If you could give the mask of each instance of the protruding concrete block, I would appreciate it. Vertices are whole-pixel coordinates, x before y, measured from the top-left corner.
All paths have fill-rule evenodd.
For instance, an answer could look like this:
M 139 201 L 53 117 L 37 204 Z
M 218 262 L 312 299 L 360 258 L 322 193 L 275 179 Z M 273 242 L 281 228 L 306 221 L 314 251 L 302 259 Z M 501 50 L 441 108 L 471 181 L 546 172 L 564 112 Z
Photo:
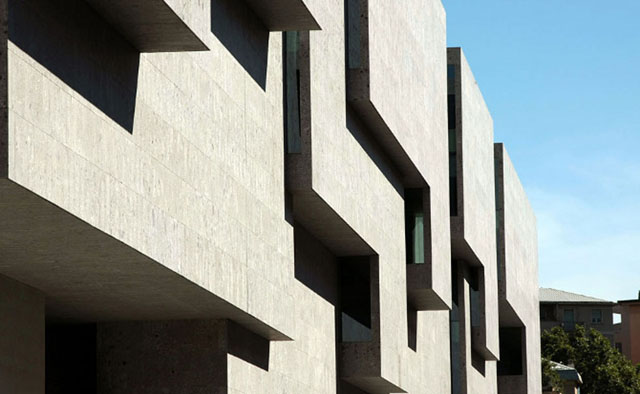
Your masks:
M 300 31 L 311 30 L 320 30 L 321 28 L 310 9 L 310 0 L 273 0 L 269 1 L 259 0 L 244 0 L 250 5 L 261 19 L 267 28 L 272 31 L 291 31 L 296 30 Z
M 499 376 L 499 393 L 539 393 L 541 389 L 540 366 L 540 344 L 539 339 L 540 329 L 538 279 L 538 259 L 536 218 L 516 171 L 503 144 L 497 142 L 494 146 L 496 190 L 496 208 L 498 259 L 498 272 L 500 323 L 501 328 L 520 328 L 523 332 L 521 343 L 522 361 L 522 374 Z M 505 371 L 510 368 L 504 366 Z
M 493 161 L 493 121 L 469 66 L 460 48 L 448 48 L 448 71 L 454 82 L 450 84 L 449 99 L 449 132 L 451 179 L 455 186 L 451 188 L 453 209 L 451 219 L 452 259 L 463 261 L 474 268 L 479 290 L 481 324 L 474 328 L 474 348 L 488 360 L 499 359 L 497 268 L 496 259 L 495 188 Z
M 168 52 L 191 51 L 204 51 L 209 49 L 164 0 L 85 0 L 109 22 L 141 52 Z

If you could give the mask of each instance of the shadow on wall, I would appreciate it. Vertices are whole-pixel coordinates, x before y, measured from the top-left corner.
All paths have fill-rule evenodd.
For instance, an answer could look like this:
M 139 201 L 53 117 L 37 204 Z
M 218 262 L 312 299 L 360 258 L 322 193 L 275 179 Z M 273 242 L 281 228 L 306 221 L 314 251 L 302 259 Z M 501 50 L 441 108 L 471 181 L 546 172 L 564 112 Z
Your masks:
M 268 60 L 269 32 L 261 21 L 243 0 L 211 0 L 211 31 L 262 89 L 266 91 L 266 79 Z
M 138 51 L 105 21 L 83 0 L 9 0 L 9 40 L 118 124 L 129 132 L 133 133 L 133 128 L 140 56 Z

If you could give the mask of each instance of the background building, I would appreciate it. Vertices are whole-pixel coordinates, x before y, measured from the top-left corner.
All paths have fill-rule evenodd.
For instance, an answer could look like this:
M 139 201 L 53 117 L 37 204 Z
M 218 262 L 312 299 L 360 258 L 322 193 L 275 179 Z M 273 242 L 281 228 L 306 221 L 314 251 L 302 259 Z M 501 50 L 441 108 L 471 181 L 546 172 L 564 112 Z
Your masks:
M 634 363 L 640 363 L 640 292 L 637 300 L 625 300 L 619 301 L 614 311 L 620 314 L 621 318 L 621 322 L 615 325 L 615 329 L 614 340 L 616 348 L 620 351 L 630 360 Z
M 465 393 L 540 393 L 536 220 L 503 145 L 494 145 L 492 119 L 461 49 L 446 49 L 446 13 L 440 1 L 372 2 L 365 0 L 128 0 L 0 0 L 3 25 L 0 71 L 0 391 L 15 394 L 79 392 L 88 393 Z
M 588 330 L 592 328 L 599 331 L 613 343 L 614 328 L 613 321 L 613 309 L 616 303 L 596 298 L 549 288 L 540 288 L 540 310 L 541 330 L 547 330 L 559 325 L 568 331 L 574 330 L 576 325 L 582 325 Z

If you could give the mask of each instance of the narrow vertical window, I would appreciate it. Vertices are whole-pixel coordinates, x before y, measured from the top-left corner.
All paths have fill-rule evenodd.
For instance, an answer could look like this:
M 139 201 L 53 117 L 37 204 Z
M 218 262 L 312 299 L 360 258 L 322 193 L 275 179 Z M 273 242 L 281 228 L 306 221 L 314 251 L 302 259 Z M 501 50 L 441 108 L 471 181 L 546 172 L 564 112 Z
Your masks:
M 501 327 L 499 330 L 500 358 L 497 364 L 497 372 L 498 376 L 515 375 L 522 375 L 524 371 L 524 357 L 526 352 L 524 339 L 525 331 L 524 327 Z
M 563 312 L 563 325 L 566 330 L 571 330 L 575 329 L 575 321 L 574 310 L 572 309 L 564 309 Z
M 447 99 L 448 113 L 448 135 L 449 159 L 450 215 L 453 216 L 458 216 L 457 164 L 457 142 L 456 125 L 457 121 L 456 112 L 456 104 L 455 85 L 456 69 L 455 65 L 448 65 L 447 70 L 448 95 Z
M 407 264 L 423 264 L 425 261 L 425 250 L 424 246 L 425 230 L 425 221 L 423 203 L 423 189 L 405 189 L 405 224 L 406 254 Z
M 285 148 L 287 153 L 301 153 L 301 148 L 300 108 L 300 71 L 298 58 L 300 45 L 300 36 L 298 32 L 294 31 L 283 32 L 284 62 L 284 98 L 285 112 L 284 116 L 285 124 Z
M 340 284 L 341 342 L 364 342 L 372 340 L 371 296 L 370 264 L 367 258 L 351 258 L 340 261 Z
M 460 313 L 458 304 L 459 302 L 458 277 L 457 264 L 452 264 L 452 307 L 450 313 L 450 351 L 451 373 L 451 394 L 459 394 L 462 392 L 461 383 L 461 370 L 460 331 Z
M 347 65 L 349 69 L 361 68 L 361 13 L 360 0 L 346 0 L 347 37 Z

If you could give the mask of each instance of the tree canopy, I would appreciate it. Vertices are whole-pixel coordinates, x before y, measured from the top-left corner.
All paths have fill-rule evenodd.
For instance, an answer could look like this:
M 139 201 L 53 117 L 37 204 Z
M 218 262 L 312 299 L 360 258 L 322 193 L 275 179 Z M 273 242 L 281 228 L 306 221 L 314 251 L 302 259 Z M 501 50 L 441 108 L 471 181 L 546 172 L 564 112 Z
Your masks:
M 588 333 L 583 326 L 577 326 L 573 332 L 566 332 L 560 327 L 556 327 L 542 334 L 542 357 L 554 361 L 567 365 L 573 364 L 582 377 L 584 383 L 581 387 L 581 394 L 640 394 L 640 364 L 635 366 L 613 347 L 607 338 L 593 328 Z

